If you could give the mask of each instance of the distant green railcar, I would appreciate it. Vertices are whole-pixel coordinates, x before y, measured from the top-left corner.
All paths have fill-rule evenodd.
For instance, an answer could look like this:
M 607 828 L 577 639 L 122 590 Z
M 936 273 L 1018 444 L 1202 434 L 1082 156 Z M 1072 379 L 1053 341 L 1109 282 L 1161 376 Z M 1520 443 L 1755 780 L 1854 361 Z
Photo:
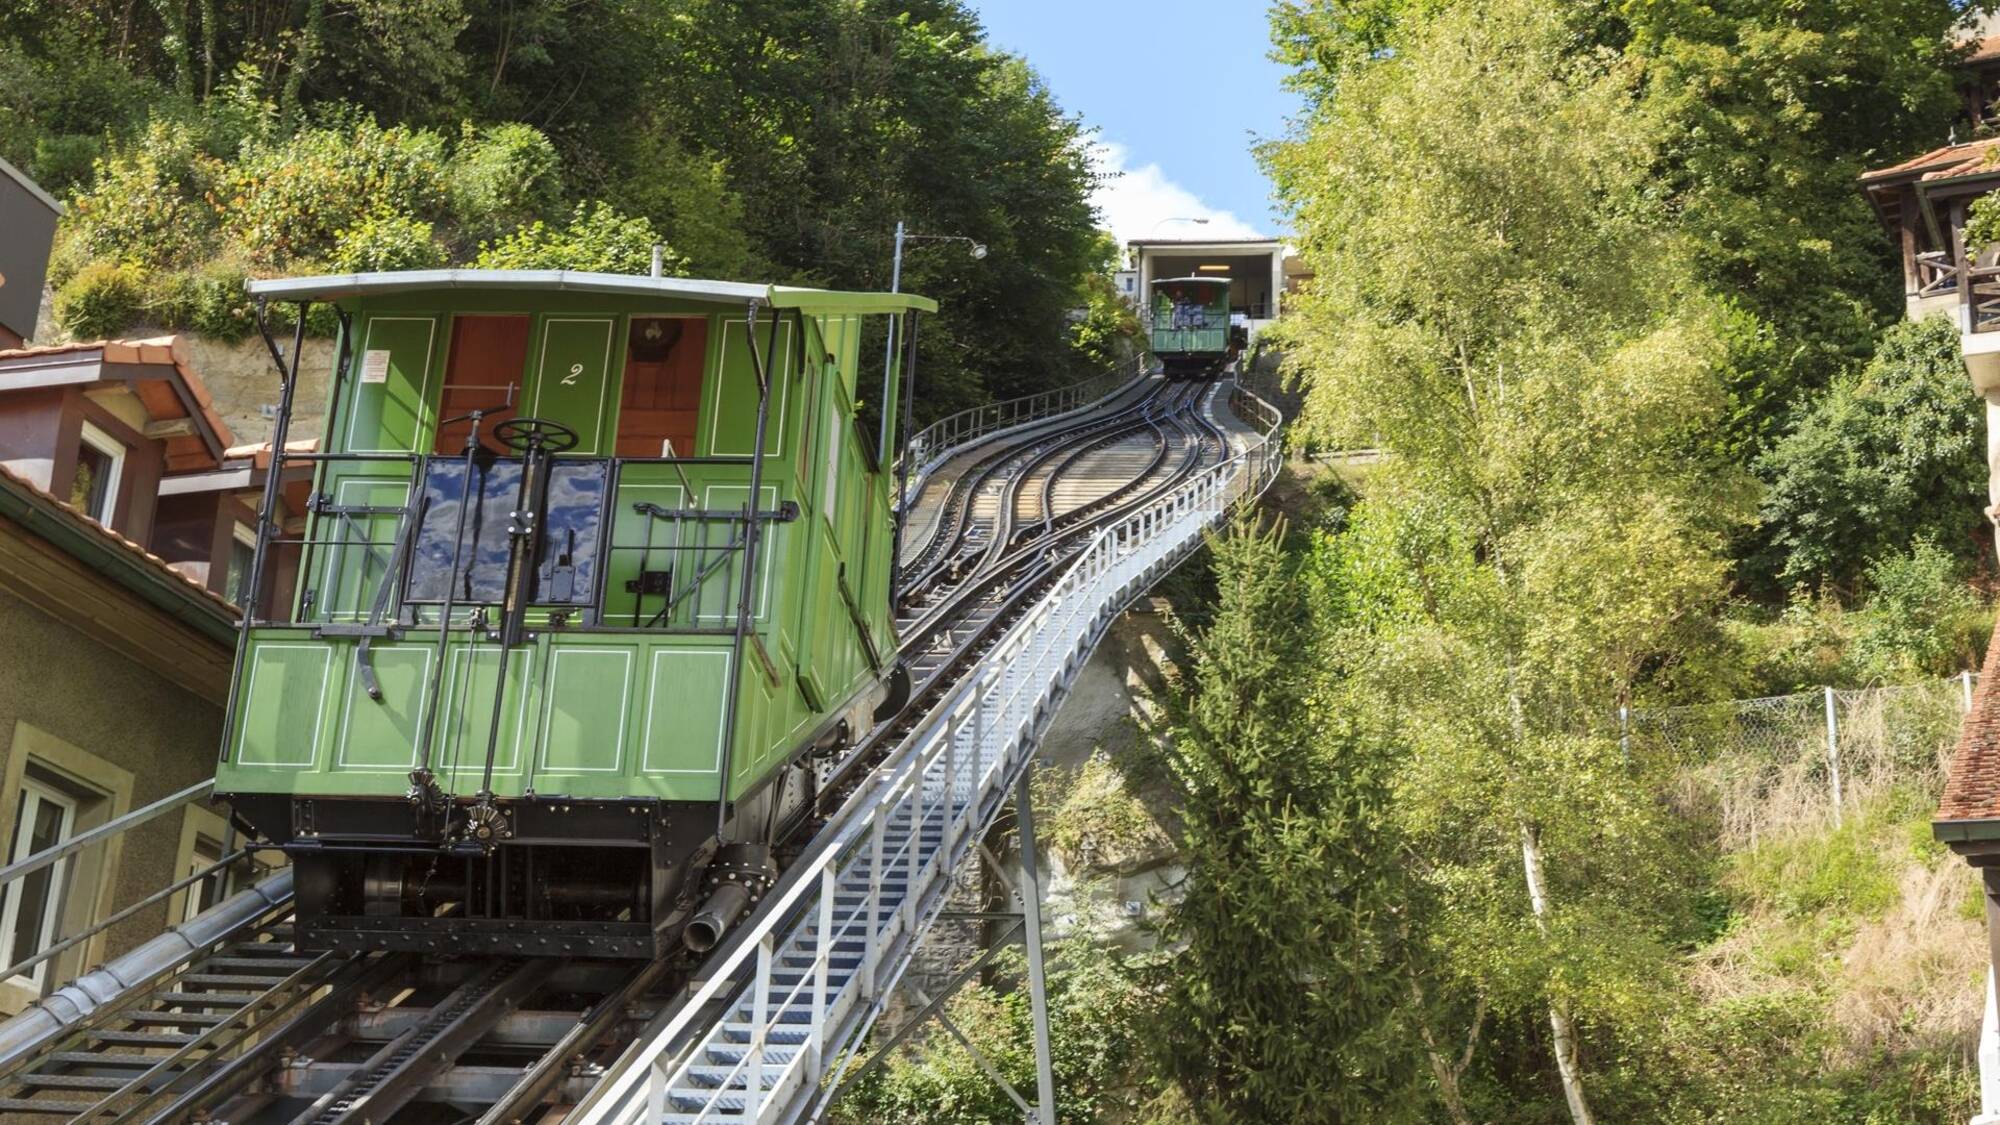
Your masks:
M 1153 352 L 1159 358 L 1168 377 L 1205 378 L 1220 374 L 1235 353 L 1228 302 L 1231 283 L 1227 278 L 1185 277 L 1155 280 L 1151 283 L 1152 321 L 1150 340 Z
M 295 866 L 302 947 L 656 957 L 678 940 L 709 946 L 771 879 L 770 844 L 809 809 L 822 761 L 864 728 L 886 691 L 897 646 L 890 600 L 895 532 L 890 500 L 906 346 L 881 371 L 885 323 L 909 342 L 924 297 L 550 271 L 425 271 L 253 282 L 260 302 L 333 305 L 341 324 L 319 452 L 278 456 L 314 465 L 302 526 L 265 529 L 253 567 L 262 602 L 244 633 L 216 788 L 250 829 L 286 850 Z M 293 406 L 288 392 L 278 425 L 283 438 Z

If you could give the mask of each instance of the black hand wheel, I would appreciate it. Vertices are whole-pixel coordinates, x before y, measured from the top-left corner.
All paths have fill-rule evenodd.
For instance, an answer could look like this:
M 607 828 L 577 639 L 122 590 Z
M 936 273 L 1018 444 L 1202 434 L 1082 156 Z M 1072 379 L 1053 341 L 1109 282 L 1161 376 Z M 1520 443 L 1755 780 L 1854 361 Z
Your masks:
M 511 450 L 524 455 L 537 448 L 547 454 L 557 454 L 576 447 L 581 440 L 577 431 L 563 424 L 547 419 L 531 417 L 515 417 L 497 424 L 492 432 L 494 439 Z

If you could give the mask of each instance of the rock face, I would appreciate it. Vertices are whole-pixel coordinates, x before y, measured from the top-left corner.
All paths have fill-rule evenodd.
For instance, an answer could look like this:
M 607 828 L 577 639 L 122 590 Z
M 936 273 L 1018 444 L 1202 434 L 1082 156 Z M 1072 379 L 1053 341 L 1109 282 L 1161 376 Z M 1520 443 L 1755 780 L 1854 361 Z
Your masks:
M 204 382 L 239 445 L 264 442 L 270 438 L 280 394 L 278 371 L 261 337 L 255 336 L 233 344 L 191 334 L 182 334 L 190 349 L 191 367 Z M 323 427 L 328 387 L 334 359 L 334 341 L 308 338 L 305 342 L 299 367 L 300 385 L 296 393 L 289 439 L 293 441 L 320 435 Z M 280 343 L 289 348 L 289 334 Z

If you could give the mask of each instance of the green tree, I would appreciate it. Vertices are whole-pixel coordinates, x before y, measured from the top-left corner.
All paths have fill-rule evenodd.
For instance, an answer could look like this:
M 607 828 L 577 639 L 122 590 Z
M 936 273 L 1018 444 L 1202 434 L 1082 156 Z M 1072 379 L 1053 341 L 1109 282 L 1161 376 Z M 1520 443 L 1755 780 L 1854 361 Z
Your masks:
M 1194 640 L 1191 668 L 1176 703 L 1173 737 L 1165 753 L 1182 805 L 1181 849 L 1189 874 L 1164 935 L 1177 952 L 1164 968 L 1169 990 L 1162 1030 L 1167 1071 L 1209 1120 L 1325 1122 L 1422 1118 L 1413 1092 L 1418 1055 L 1408 1029 L 1412 983 L 1403 949 L 1409 921 L 1396 840 L 1391 827 L 1388 758 L 1343 717 L 1322 715 L 1315 706 L 1314 630 L 1294 562 L 1284 552 L 1282 524 L 1261 531 L 1246 523 L 1211 542 L 1219 595 L 1214 623 Z
M 1761 515 L 1768 550 L 1749 559 L 1750 574 L 1768 574 L 1783 583 L 1832 584 L 1852 591 L 1870 562 L 1926 539 L 1964 561 L 1990 554 L 1991 537 L 1981 513 L 1987 474 L 1979 402 L 1967 390 L 1958 332 L 1948 316 L 1895 324 L 1883 333 L 1873 358 L 1861 373 L 1841 379 L 1805 409 L 1791 429 L 1756 465 L 1766 486 Z
M 1876 328 L 1902 313 L 1899 273 L 1891 242 L 1854 184 L 1860 172 L 1942 144 L 1958 100 L 1953 63 L 1967 17 L 1993 9 L 1991 0 L 1649 0 L 1594 5 L 1596 38 L 1618 46 L 1641 69 L 1646 109 L 1663 117 L 1667 132 L 1654 154 L 1656 188 L 1668 194 L 1698 252 L 1693 260 L 1704 285 L 1757 323 L 1758 331 L 1734 333 L 1726 375 L 1732 399 L 1724 442 L 1752 457 L 1780 436 L 1791 404 L 1868 358 Z
M 1604 718 L 1667 678 L 1722 595 L 1724 534 L 1744 514 L 1747 487 L 1709 459 L 1688 454 L 1723 414 L 1718 317 L 1650 182 L 1663 139 L 1659 118 L 1634 112 L 1630 75 L 1612 57 L 1578 51 L 1564 14 L 1528 0 L 1456 4 L 1402 36 L 1394 53 L 1350 74 L 1299 136 L 1269 154 L 1317 279 L 1285 337 L 1292 371 L 1306 384 L 1305 426 L 1327 441 L 1371 440 L 1389 452 L 1355 521 L 1387 539 L 1374 550 L 1410 610 L 1356 643 L 1354 667 L 1390 703 L 1413 748 L 1397 794 L 1446 927 L 1432 938 L 1468 988 L 1501 1015 L 1542 1009 L 1550 1054 L 1574 1121 L 1592 1120 L 1584 1076 L 1590 1034 L 1646 1021 L 1649 986 L 1663 972 L 1674 874 L 1669 828 L 1651 794 L 1647 762 L 1625 763 Z

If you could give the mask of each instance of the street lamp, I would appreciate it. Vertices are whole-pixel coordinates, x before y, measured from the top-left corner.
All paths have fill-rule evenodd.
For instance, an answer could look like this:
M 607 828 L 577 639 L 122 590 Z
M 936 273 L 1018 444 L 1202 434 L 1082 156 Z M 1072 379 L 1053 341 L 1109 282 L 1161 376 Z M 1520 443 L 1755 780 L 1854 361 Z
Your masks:
M 895 228 L 892 264 L 892 278 L 890 293 L 899 292 L 902 259 L 906 241 L 914 240 L 966 242 L 969 248 L 969 256 L 974 260 L 983 260 L 989 251 L 986 245 L 967 236 L 920 234 L 907 233 L 904 221 L 899 220 Z
M 912 240 L 967 243 L 971 260 L 983 260 L 989 251 L 986 245 L 967 236 L 918 234 L 907 233 L 905 221 L 899 220 L 895 227 L 890 293 L 899 292 L 903 253 L 906 242 Z M 891 560 L 893 598 L 895 569 L 900 567 L 905 511 L 908 500 L 906 493 L 909 472 L 908 451 L 905 446 L 899 459 L 894 533 Z M 913 423 L 914 370 L 905 371 L 901 407 L 904 441 L 908 441 Z M 897 319 L 891 317 L 886 335 L 884 369 L 886 374 L 894 365 Z M 885 414 L 882 422 L 885 446 L 892 420 Z

